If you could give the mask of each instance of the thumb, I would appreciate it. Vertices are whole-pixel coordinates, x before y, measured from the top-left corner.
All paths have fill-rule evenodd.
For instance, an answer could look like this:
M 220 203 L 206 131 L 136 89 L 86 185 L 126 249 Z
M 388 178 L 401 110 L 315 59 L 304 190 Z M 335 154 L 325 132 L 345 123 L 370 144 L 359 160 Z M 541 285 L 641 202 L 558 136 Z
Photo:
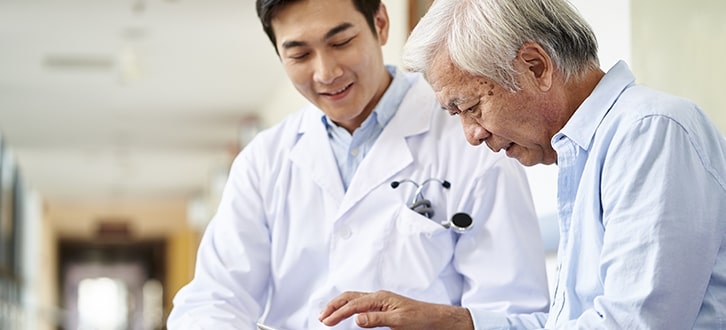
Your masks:
M 367 312 L 365 313 L 359 313 L 356 318 L 357 325 L 363 328 L 389 327 L 396 326 L 391 323 L 388 313 L 384 312 Z

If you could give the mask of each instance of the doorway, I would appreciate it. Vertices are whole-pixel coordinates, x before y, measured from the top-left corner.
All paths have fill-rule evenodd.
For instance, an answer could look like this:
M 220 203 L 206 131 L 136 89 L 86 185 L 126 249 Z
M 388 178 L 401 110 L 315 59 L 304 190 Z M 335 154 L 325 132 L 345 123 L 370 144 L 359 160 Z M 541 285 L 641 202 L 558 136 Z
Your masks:
M 164 328 L 163 312 L 164 246 L 163 241 L 122 243 L 60 241 L 59 248 L 60 299 L 63 310 L 62 329 L 94 330 L 152 330 Z

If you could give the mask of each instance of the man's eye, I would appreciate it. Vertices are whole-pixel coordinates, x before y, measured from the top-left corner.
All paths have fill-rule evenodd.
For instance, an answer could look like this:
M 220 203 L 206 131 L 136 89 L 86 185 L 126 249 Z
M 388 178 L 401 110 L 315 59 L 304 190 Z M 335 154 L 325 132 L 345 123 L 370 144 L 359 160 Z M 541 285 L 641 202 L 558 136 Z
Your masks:
M 338 48 L 343 47 L 349 44 L 353 39 L 354 38 L 350 38 L 348 39 L 338 43 L 333 43 L 333 47 L 334 47 Z
M 469 113 L 472 113 L 477 111 L 479 107 L 480 103 L 478 103 L 466 109 L 465 111 Z
M 290 55 L 289 58 L 296 60 L 301 60 L 305 58 L 310 54 L 308 53 L 300 53 L 302 54 L 298 54 Z

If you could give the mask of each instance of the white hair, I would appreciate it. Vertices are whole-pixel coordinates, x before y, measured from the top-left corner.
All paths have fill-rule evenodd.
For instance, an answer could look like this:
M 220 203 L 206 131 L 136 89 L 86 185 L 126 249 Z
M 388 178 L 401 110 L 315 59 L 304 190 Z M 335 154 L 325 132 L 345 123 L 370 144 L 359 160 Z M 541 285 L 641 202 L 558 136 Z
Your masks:
M 573 7 L 565 0 L 435 0 L 430 8 L 414 29 L 404 47 L 403 54 L 403 65 L 410 71 L 425 72 L 439 52 L 443 50 L 447 51 L 454 65 L 465 71 L 475 75 L 487 77 L 500 85 L 513 91 L 520 89 L 515 79 L 516 73 L 512 64 L 521 46 L 528 42 L 538 43 L 552 59 L 557 70 L 564 74 L 565 79 L 576 78 L 586 70 L 599 67 L 599 61 L 597 55 L 597 41 L 590 27 Z

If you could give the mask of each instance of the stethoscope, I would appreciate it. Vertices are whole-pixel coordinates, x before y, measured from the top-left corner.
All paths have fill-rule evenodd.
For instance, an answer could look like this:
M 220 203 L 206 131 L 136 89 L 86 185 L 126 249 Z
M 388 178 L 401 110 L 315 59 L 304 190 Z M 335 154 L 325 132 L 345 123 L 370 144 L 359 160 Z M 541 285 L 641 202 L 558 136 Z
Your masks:
M 439 182 L 443 188 L 448 190 L 451 185 L 448 181 L 435 178 L 428 178 L 420 184 L 410 179 L 406 179 L 391 182 L 391 186 L 394 190 L 399 187 L 401 183 L 410 183 L 417 187 L 408 205 L 409 208 L 430 219 L 433 215 L 433 209 L 431 205 L 431 201 L 426 199 L 423 195 L 423 188 L 430 182 Z M 471 216 L 463 212 L 458 212 L 451 217 L 451 219 L 440 222 L 439 224 L 445 228 L 450 229 L 457 233 L 461 234 L 466 232 L 472 227 L 473 223 Z

